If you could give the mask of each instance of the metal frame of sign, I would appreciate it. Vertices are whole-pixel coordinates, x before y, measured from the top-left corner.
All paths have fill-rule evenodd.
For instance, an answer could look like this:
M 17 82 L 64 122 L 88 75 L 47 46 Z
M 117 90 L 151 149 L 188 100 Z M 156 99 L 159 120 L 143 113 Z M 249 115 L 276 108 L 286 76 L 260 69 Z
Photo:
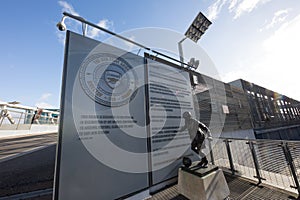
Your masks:
M 58 199 L 59 184 L 60 166 L 61 162 L 62 136 L 63 119 L 64 118 L 60 117 L 59 122 L 58 138 L 56 154 L 55 170 L 54 179 L 54 186 L 53 199 Z M 62 78 L 61 94 L 60 105 L 60 116 L 64 116 L 63 115 L 64 113 L 65 101 L 65 94 L 67 70 L 68 53 L 69 49 L 69 39 L 70 33 L 68 30 L 66 33 L 65 45 L 64 56 L 64 60 Z

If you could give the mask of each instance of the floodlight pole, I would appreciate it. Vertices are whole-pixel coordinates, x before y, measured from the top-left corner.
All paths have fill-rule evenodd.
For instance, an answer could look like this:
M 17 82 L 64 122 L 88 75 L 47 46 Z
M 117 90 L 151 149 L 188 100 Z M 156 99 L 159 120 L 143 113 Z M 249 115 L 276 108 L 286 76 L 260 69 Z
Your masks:
M 183 38 L 183 39 L 178 42 L 178 47 L 179 55 L 181 63 L 181 64 L 182 68 L 184 65 L 182 63 L 184 63 L 184 59 L 183 52 L 182 44 L 185 40 L 186 39 L 188 38 L 186 37 Z
M 182 46 L 182 42 L 187 38 L 188 38 L 197 43 L 200 38 L 204 33 L 206 29 L 210 26 L 212 22 L 209 21 L 205 16 L 205 15 L 200 12 L 199 13 L 193 21 L 191 25 L 189 27 L 185 34 L 185 37 L 181 40 L 178 43 L 178 48 L 180 60 L 183 64 L 184 63 L 183 50 Z M 199 21 L 200 20 L 202 21 Z

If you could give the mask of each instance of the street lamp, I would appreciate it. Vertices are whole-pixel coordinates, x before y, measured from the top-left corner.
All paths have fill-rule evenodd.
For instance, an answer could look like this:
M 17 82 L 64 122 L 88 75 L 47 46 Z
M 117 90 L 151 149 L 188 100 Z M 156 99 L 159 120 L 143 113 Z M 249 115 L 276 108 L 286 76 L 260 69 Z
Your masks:
M 178 48 L 179 52 L 180 60 L 182 63 L 184 62 L 182 45 L 183 41 L 187 38 L 188 38 L 197 43 L 198 41 L 208 28 L 212 23 L 212 22 L 207 19 L 205 15 L 201 12 L 199 12 L 199 13 L 196 17 L 193 22 L 188 29 L 185 34 L 185 36 L 182 40 L 178 42 Z

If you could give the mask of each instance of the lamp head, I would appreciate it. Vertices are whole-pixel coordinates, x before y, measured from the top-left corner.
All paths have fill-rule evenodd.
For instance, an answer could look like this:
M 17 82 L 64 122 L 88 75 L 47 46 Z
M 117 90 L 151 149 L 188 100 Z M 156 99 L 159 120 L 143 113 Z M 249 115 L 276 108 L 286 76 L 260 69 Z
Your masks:
M 66 30 L 66 26 L 64 22 L 66 16 L 63 16 L 62 20 L 61 21 L 56 24 L 58 25 L 56 25 L 59 30 L 61 31 L 65 31 Z

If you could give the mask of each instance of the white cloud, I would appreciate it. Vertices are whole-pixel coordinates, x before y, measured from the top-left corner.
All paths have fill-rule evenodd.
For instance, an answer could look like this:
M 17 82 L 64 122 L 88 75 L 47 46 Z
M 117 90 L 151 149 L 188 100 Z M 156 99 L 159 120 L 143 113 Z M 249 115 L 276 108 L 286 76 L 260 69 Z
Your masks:
M 50 93 L 44 93 L 44 95 L 43 93 L 39 99 L 38 99 L 36 104 L 35 105 L 36 107 L 43 108 L 54 108 L 56 107 L 46 102 L 50 101 L 49 100 L 49 98 L 53 95 Z
M 42 95 L 39 99 L 40 101 L 44 101 L 50 99 L 48 98 L 52 96 L 52 94 L 50 93 L 46 93 L 42 94 Z
M 263 30 L 272 28 L 277 24 L 283 23 L 286 19 L 288 15 L 288 12 L 292 9 L 283 9 L 285 10 L 280 10 L 274 13 L 274 15 L 271 21 L 267 24 L 261 29 L 260 30 L 260 31 L 264 31 Z
M 237 4 L 239 1 L 240 0 L 231 0 L 228 8 L 231 13 L 234 9 L 235 7 L 236 9 Z
M 79 15 L 75 10 L 72 5 L 68 3 L 65 1 L 58 1 L 58 4 L 62 7 L 62 11 L 65 12 L 67 12 L 73 15 L 79 16 Z
M 72 5 L 65 1 L 58 1 L 58 3 L 62 8 L 62 12 L 67 12 L 71 14 L 76 16 L 80 16 L 78 12 L 76 12 Z M 78 28 L 81 27 L 81 23 L 80 23 L 75 20 L 65 20 L 65 23 L 67 27 L 72 27 L 77 33 L 80 29 Z M 59 42 L 60 43 L 64 45 L 65 43 L 65 32 L 60 31 L 56 29 L 56 35 Z
M 106 33 L 98 29 L 91 27 L 87 32 L 87 36 L 91 37 L 92 38 L 96 38 L 100 36 L 100 34 L 104 34 Z M 100 20 L 97 24 L 99 26 L 106 29 L 111 29 L 113 26 L 113 22 L 106 19 L 104 19 Z
M 221 11 L 223 7 L 227 0 L 218 0 L 210 6 L 208 8 L 208 14 L 207 18 L 212 21 L 215 20 L 218 16 L 218 15 Z
M 283 24 L 277 31 L 263 42 L 261 47 L 263 50 L 262 55 L 253 62 L 243 63 L 244 70 L 240 72 L 230 72 L 222 76 L 223 80 L 230 81 L 241 78 L 262 86 L 266 88 L 298 100 L 300 100 L 299 80 L 300 68 L 300 59 L 299 55 L 300 49 L 300 39 L 299 35 L 300 29 L 300 15 L 299 15 L 290 21 Z
M 46 109 L 53 109 L 58 108 L 48 103 L 44 102 L 37 102 L 35 105 L 36 107 Z
M 65 1 L 58 1 L 58 3 L 62 8 L 62 12 L 67 12 L 71 14 L 76 16 L 80 16 L 80 14 L 76 11 L 72 5 Z M 76 32 L 82 32 L 82 23 L 76 20 L 65 20 L 65 23 L 67 27 L 67 29 L 70 29 Z M 95 39 L 99 37 L 103 32 L 97 29 L 92 27 L 88 27 L 88 29 L 86 33 L 87 36 Z M 113 22 L 107 19 L 101 19 L 97 24 L 97 25 L 106 29 L 112 29 L 113 25 Z M 57 30 L 56 33 L 58 40 L 61 44 L 64 44 L 65 42 L 65 32 L 62 32 Z
M 221 76 L 221 80 L 226 83 L 239 79 L 249 80 L 249 78 L 247 78 L 247 74 L 248 74 L 250 73 L 246 70 L 238 70 L 234 71 L 231 71 L 222 75 Z
M 291 21 L 284 24 L 270 37 L 264 41 L 263 46 L 265 51 L 265 55 L 264 59 L 261 64 L 261 66 L 266 66 L 266 69 L 271 72 L 273 80 L 275 85 L 279 91 L 286 91 L 287 95 L 294 96 L 300 101 L 300 90 L 298 89 L 299 83 L 299 78 L 300 68 L 299 70 L 300 63 L 300 59 L 299 55 L 300 49 L 300 40 L 299 36 L 300 28 L 300 14 Z
M 216 0 L 208 9 L 208 18 L 213 21 L 213 20 L 217 19 L 218 16 L 225 4 L 230 13 L 234 13 L 234 19 L 236 19 L 238 18 L 245 13 L 249 13 L 253 11 L 256 8 L 266 3 L 272 1 L 270 0 Z
M 249 13 L 259 6 L 264 4 L 272 0 L 242 0 L 238 5 L 237 3 L 233 9 L 232 7 L 232 10 L 235 14 L 234 19 L 236 19 L 246 12 L 247 13 Z

